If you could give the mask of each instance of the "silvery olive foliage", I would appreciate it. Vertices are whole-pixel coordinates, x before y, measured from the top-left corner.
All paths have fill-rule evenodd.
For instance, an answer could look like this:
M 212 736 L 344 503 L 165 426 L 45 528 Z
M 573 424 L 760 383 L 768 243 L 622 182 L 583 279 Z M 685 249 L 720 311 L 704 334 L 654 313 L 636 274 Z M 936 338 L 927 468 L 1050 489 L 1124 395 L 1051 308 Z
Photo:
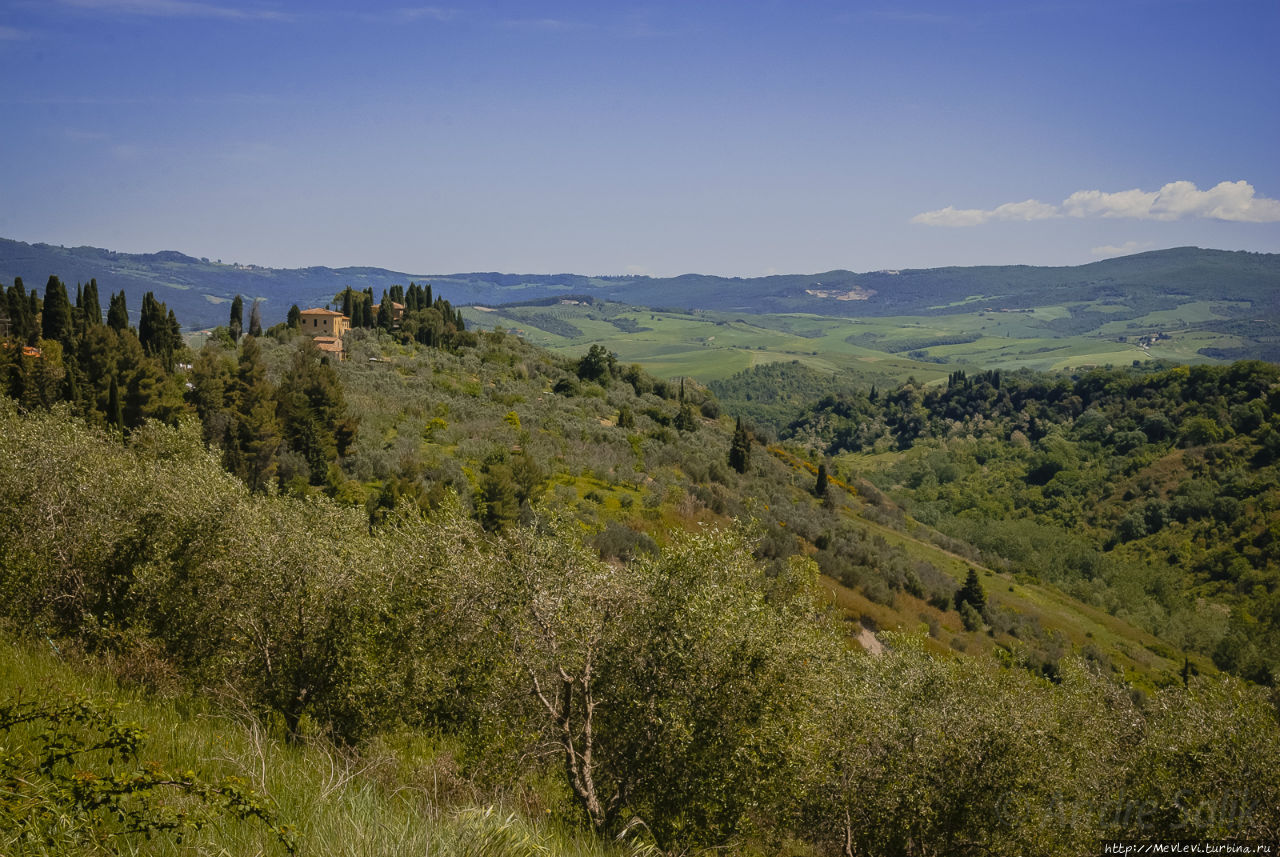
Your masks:
M 250 490 L 224 471 L 194 422 L 142 425 L 125 441 L 56 409 L 23 414 L 5 400 L 0 407 L 0 607 L 10 627 L 106 653 L 148 675 L 175 675 L 193 688 L 230 687 L 285 735 L 326 734 L 341 743 L 418 730 L 451 736 L 477 788 L 539 783 L 562 813 L 603 834 L 638 838 L 673 853 L 704 847 L 856 854 L 1076 854 L 1106 838 L 1173 836 L 1274 841 L 1280 833 L 1280 727 L 1274 695 L 1227 677 L 1196 677 L 1141 700 L 1082 661 L 1064 658 L 1053 682 L 1014 663 L 931 654 L 923 637 L 883 633 L 881 656 L 851 651 L 827 608 L 815 565 L 804 557 L 764 565 L 755 556 L 757 533 L 748 526 L 698 529 L 627 562 L 601 560 L 583 524 L 537 511 L 526 524 L 486 532 L 457 498 L 446 498 L 427 516 L 405 503 L 371 529 L 367 513 L 318 497 L 303 499 Z

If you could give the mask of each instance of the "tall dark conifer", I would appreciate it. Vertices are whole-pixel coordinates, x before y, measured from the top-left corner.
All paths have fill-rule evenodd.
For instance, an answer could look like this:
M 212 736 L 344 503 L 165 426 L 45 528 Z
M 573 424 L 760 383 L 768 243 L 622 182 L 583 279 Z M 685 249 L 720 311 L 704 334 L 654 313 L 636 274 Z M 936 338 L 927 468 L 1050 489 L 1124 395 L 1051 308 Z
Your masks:
M 107 316 L 107 325 L 117 332 L 127 331 L 129 325 L 125 294 L 123 290 L 111 296 Z
M 84 288 L 82 300 L 82 313 L 86 326 L 98 325 L 102 324 L 102 313 L 98 286 L 95 279 L 91 279 L 88 285 Z
M 256 337 L 262 336 L 262 327 L 260 305 L 260 301 L 255 299 L 251 307 L 249 326 L 249 335 Z
M 122 401 L 116 378 L 114 374 L 110 378 L 107 409 L 107 417 L 109 425 L 119 431 L 123 431 L 124 421 Z
M 233 341 L 238 341 L 243 333 L 243 299 L 238 293 L 231 304 L 229 322 L 229 331 Z
M 393 324 L 393 320 L 392 301 L 384 290 L 379 306 L 376 323 L 378 327 L 386 331 L 391 331 Z
M 13 285 L 6 290 L 6 300 L 10 325 L 10 337 L 16 342 L 28 342 L 34 325 L 34 319 L 31 314 L 28 297 L 21 277 L 16 277 Z
M 965 583 L 956 593 L 954 599 L 957 610 L 961 610 L 963 605 L 967 603 L 981 615 L 984 611 L 986 603 L 985 593 L 982 587 L 975 569 L 969 568 Z
M 750 465 L 751 441 L 751 435 L 739 417 L 737 421 L 729 452 L 729 463 L 732 468 L 739 473 L 745 473 Z
M 42 338 L 66 343 L 70 341 L 73 330 L 72 310 L 65 286 L 56 276 L 50 276 L 46 288 L 41 317 Z

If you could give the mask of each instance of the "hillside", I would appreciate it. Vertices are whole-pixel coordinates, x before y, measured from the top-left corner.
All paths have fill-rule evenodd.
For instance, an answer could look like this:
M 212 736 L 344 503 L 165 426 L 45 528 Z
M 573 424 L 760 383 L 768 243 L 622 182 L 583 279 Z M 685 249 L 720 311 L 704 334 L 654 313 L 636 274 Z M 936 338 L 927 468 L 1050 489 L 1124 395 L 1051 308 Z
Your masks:
M 837 400 L 819 402 L 812 423 L 788 425 L 781 444 L 764 444 L 701 383 L 660 379 L 597 346 L 569 359 L 499 330 L 460 330 L 444 297 L 408 310 L 400 326 L 360 327 L 346 335 L 347 360 L 333 362 L 287 324 L 236 339 L 221 329 L 194 355 L 181 344 L 169 307 L 148 295 L 135 331 L 111 294 L 105 322 L 93 288 L 73 304 L 59 282 L 13 303 L 16 340 L 0 351 L 0 584 L 5 622 L 145 686 L 206 700 L 220 687 L 270 736 L 388 755 L 396 772 L 422 762 L 450 783 L 452 807 L 498 802 L 552 815 L 593 838 L 627 834 L 669 853 L 707 848 L 820 855 L 846 846 L 876 853 L 961 841 L 974 853 L 1076 853 L 1105 837 L 1142 832 L 1123 821 L 1038 810 L 1056 801 L 1088 808 L 1120 796 L 1149 804 L 1161 831 L 1186 823 L 1185 800 L 1212 801 L 1258 782 L 1280 756 L 1280 728 L 1266 690 L 1217 673 L 1218 648 L 1136 606 L 1247 607 L 1227 590 L 1189 592 L 1167 574 L 1131 594 L 1106 572 L 1101 596 L 1034 564 L 1017 565 L 974 535 L 959 539 L 942 511 L 900 491 L 894 455 L 925 449 L 933 421 L 915 384 L 875 393 L 895 417 L 851 457 L 827 437 Z M 1245 363 L 1226 370 L 1181 370 L 1200 385 L 1157 383 L 1177 439 L 1215 406 L 1240 419 L 1240 455 L 1261 441 L 1249 433 L 1273 422 L 1272 370 Z M 1280 823 L 1268 808 L 1203 828 L 1217 838 L 1268 836 Z M 980 400 L 983 383 L 955 375 L 940 412 Z M 992 428 L 986 462 L 1022 460 Z M 1188 747 L 1198 753 L 1194 790 L 1176 773 Z M 1118 390 L 1145 377 L 1136 372 L 1102 376 L 1095 386 Z M 1248 765 L 1214 735 L 1240 735 Z M 1264 683 L 1252 660 L 1221 665 Z M 872 394 L 851 386 L 845 399 L 872 404 Z M 739 378 L 734 393 L 747 399 L 753 379 Z M 1223 402 L 1203 394 L 1222 380 Z
M 1272 685 L 1280 675 L 1280 561 L 1274 511 L 1280 499 L 1280 370 L 1274 364 L 1242 362 L 1226 367 L 1159 367 L 1091 372 L 1073 378 L 1022 373 L 952 374 L 945 389 L 904 388 L 827 395 L 782 430 L 780 436 L 862 473 L 901 502 L 918 518 L 979 549 L 988 564 L 1054 583 L 1079 598 L 1138 622 L 1178 647 L 1211 655 L 1220 667 Z
M 1138 333 L 1192 323 L 1198 328 L 1235 340 L 1210 344 L 1222 358 L 1274 356 L 1279 340 L 1280 255 L 1185 248 L 1156 251 L 1074 267 L 1007 266 L 864 272 L 837 271 L 752 278 L 729 278 L 693 274 L 669 278 L 479 273 L 457 274 L 411 274 L 370 267 L 281 269 L 198 259 L 171 251 L 148 254 L 127 254 L 89 247 L 68 248 L 0 239 L 0 283 L 22 277 L 28 288 L 42 286 L 52 273 L 73 284 L 95 279 L 126 292 L 130 305 L 138 306 L 145 291 L 155 291 L 192 330 L 226 322 L 226 306 L 235 295 L 263 299 L 266 324 L 282 321 L 290 305 L 322 305 L 348 285 L 359 291 L 372 287 L 376 295 L 396 284 L 430 282 L 456 304 L 487 306 L 577 295 L 642 307 L 758 314 L 800 313 L 837 318 L 933 317 L 962 315 L 975 311 L 1006 313 L 1035 311 L 1035 320 L 1045 322 L 1041 335 Z

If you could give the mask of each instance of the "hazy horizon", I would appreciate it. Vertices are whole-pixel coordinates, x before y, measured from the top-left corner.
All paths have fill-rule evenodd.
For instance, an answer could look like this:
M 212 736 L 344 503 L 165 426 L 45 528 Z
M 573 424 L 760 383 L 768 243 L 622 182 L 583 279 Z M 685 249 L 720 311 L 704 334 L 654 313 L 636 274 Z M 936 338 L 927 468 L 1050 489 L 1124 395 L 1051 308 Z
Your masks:
M 0 141 L 1 234 L 17 240 L 147 253 L 165 250 L 274 268 L 376 266 L 409 273 L 482 271 L 719 276 L 1005 264 L 1067 265 L 1179 245 L 1280 253 L 1280 166 L 1272 151 L 1280 133 L 1280 82 L 1271 48 L 1280 36 L 1280 8 L 1273 2 L 908 3 L 710 4 L 465 3 L 434 6 L 262 0 L 58 0 L 34 4 L 0 3 L 0 101 L 9 120 Z

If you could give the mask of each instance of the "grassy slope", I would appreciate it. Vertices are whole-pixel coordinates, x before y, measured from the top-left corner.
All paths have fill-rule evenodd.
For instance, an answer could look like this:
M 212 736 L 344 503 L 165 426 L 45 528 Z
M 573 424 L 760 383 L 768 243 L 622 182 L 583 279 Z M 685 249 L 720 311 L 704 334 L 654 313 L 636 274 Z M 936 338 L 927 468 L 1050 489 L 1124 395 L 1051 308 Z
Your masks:
M 970 559 L 958 555 L 929 540 L 937 535 L 923 525 L 904 516 L 905 527 L 899 530 L 865 515 L 866 505 L 855 500 L 853 514 L 859 526 L 906 552 L 910 558 L 926 562 L 950 576 L 960 586 L 970 568 L 978 568 L 989 603 L 1037 622 L 1048 634 L 1060 634 L 1076 652 L 1091 647 L 1103 652 L 1126 681 L 1147 689 L 1175 680 L 1182 663 L 1180 654 L 1151 634 L 1101 610 L 1082 603 L 1050 585 L 1016 580 L 1012 574 L 996 572 Z M 990 653 L 998 646 L 1015 652 L 1025 645 L 1009 633 L 989 634 L 965 631 L 955 610 L 943 611 L 905 592 L 896 592 L 892 604 L 880 604 L 826 576 L 822 581 L 849 622 L 868 616 L 878 628 L 918 629 L 922 623 L 929 625 L 935 650 L 956 649 L 974 654 Z M 807 476 L 813 465 L 774 447 L 775 457 Z M 1207 658 L 1193 656 L 1192 660 L 1203 672 L 1211 674 L 1217 671 Z M 856 488 L 844 488 L 856 498 Z
M 469 324 L 485 328 L 502 326 L 560 354 L 577 355 L 594 343 L 603 344 L 625 362 L 637 362 L 661 377 L 691 376 L 706 381 L 723 378 L 761 363 L 797 360 L 822 372 L 857 370 L 899 380 L 912 376 L 925 381 L 939 380 L 956 367 L 1059 369 L 1128 364 L 1138 359 L 1165 358 L 1185 362 L 1208 362 L 1198 349 L 1248 346 L 1246 338 L 1203 328 L 1201 323 L 1228 318 L 1221 304 L 1193 300 L 1175 309 L 1156 311 L 1135 319 L 1102 302 L 1039 306 L 1030 312 L 1005 312 L 979 307 L 967 313 L 853 319 L 809 314 L 754 314 L 705 311 L 681 312 L 605 304 L 463 310 Z M 1083 332 L 1061 333 L 1046 325 L 1070 317 L 1073 310 L 1097 313 L 1096 324 Z M 647 330 L 623 331 L 608 319 L 626 319 Z M 1144 349 L 1138 339 L 1162 332 L 1168 337 Z M 946 344 L 955 337 L 977 337 L 973 342 Z
M 491 855 L 495 857 L 621 855 L 631 852 L 592 840 L 590 836 L 554 820 L 556 788 L 545 783 L 524 795 L 510 795 L 515 812 L 472 804 L 473 792 L 458 773 L 448 749 L 421 737 L 389 745 L 362 748 L 360 756 L 319 743 L 289 746 L 268 733 L 251 717 L 238 713 L 233 699 L 220 704 L 185 696 L 159 697 L 121 686 L 105 670 L 57 656 L 48 647 L 36 650 L 0 637 L 0 699 L 85 697 L 118 703 L 122 720 L 140 725 L 148 736 L 139 758 L 175 770 L 193 769 L 210 781 L 232 776 L 243 778 L 255 791 L 271 798 L 280 822 L 296 827 L 300 855 Z M 257 825 L 221 818 L 179 846 L 165 836 L 119 842 L 111 853 L 172 854 L 285 854 L 284 848 Z M 105 853 L 53 846 L 46 854 Z M 6 749 L 21 751 L 23 734 L 14 732 Z M 0 829 L 0 847 L 8 841 Z
M 613 522 L 663 543 L 670 529 L 729 523 L 729 515 L 753 516 L 769 527 L 789 521 L 794 549 L 815 554 L 812 525 L 823 526 L 819 502 L 808 493 L 814 479 L 814 463 L 785 452 L 770 456 L 760 448 L 750 478 L 723 472 L 733 424 L 730 414 L 715 420 L 699 418 L 700 431 L 689 435 L 663 431 L 642 412 L 653 407 L 674 414 L 675 402 L 634 395 L 629 385 L 615 381 L 607 389 L 585 384 L 580 395 L 562 396 L 551 393 L 559 368 L 551 357 L 513 336 L 473 353 L 457 355 L 393 345 L 387 338 L 363 338 L 354 345 L 353 358 L 340 366 L 349 404 L 362 420 L 353 470 L 367 480 L 407 463 L 445 478 L 450 471 L 464 492 L 475 487 L 485 458 L 521 446 L 543 463 L 548 477 L 545 502 L 570 508 L 591 527 L 602 528 Z M 1055 589 L 996 576 L 983 580 L 993 602 L 1037 627 L 1044 638 L 1019 641 L 1008 635 L 963 631 L 955 610 L 941 611 L 899 589 L 873 602 L 865 593 L 841 596 L 852 622 L 868 616 L 880 627 L 914 629 L 931 619 L 939 648 L 989 653 L 995 645 L 1011 649 L 1041 646 L 1056 635 L 1076 651 L 1092 645 L 1130 680 L 1147 687 L 1170 680 L 1181 665 L 1173 652 L 1147 633 L 1074 600 Z M 911 563 L 928 563 L 958 585 L 975 563 L 938 546 L 948 541 L 891 506 L 879 506 L 854 492 L 838 508 L 838 514 L 869 541 L 883 540 L 887 551 Z M 636 414 L 637 427 L 628 431 L 615 426 L 618 409 L 625 404 Z M 289 347 L 266 344 L 282 361 Z M 519 428 L 506 421 L 514 412 Z

